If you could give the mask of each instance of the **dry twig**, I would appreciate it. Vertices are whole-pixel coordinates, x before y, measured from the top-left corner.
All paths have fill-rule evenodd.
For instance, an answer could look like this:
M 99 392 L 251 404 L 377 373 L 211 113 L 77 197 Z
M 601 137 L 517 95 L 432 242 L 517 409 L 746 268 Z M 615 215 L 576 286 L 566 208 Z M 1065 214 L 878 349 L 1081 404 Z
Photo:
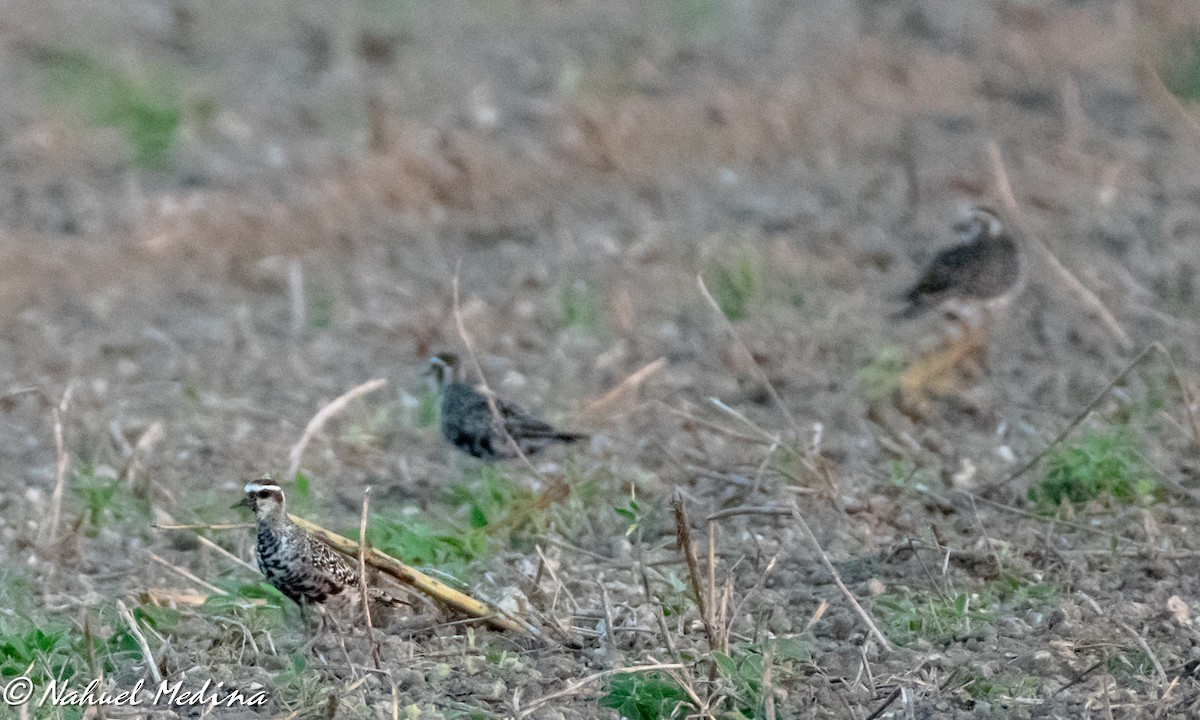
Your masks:
M 57 407 L 52 408 L 53 428 L 56 452 L 56 478 L 51 500 L 50 516 L 43 540 L 43 548 L 48 551 L 56 541 L 60 521 L 66 474 L 69 458 L 65 449 L 63 431 L 63 417 L 66 413 L 75 388 L 75 382 L 71 381 L 68 385 Z
M 298 471 L 303 453 L 314 435 L 321 430 L 324 425 L 330 418 L 343 410 L 352 401 L 384 386 L 388 381 L 384 378 L 376 378 L 355 387 L 333 400 L 316 413 L 308 423 L 300 439 L 289 451 L 289 468 L 287 474 L 287 479 L 294 479 Z
M 454 589 L 382 552 L 376 548 L 368 548 L 364 558 L 365 563 L 430 596 L 448 606 L 500 629 L 527 633 L 536 637 L 542 637 L 541 633 L 529 623 L 514 617 Z M 300 517 L 289 515 L 294 522 L 323 542 L 340 552 L 351 557 L 357 557 L 359 544 Z
M 156 683 L 162 683 L 163 678 L 145 637 L 133 615 L 121 599 L 117 599 L 116 608 L 119 614 L 128 627 L 131 633 L 135 638 L 143 656 Z
M 1023 219 L 1023 215 L 1014 195 L 998 144 L 993 140 L 988 147 L 997 189 L 1005 209 L 1021 228 L 1028 239 L 1046 258 L 1050 267 L 1060 279 L 1066 285 L 1088 306 L 1097 313 L 1123 350 L 1128 350 L 1132 345 L 1132 341 L 1105 304 L 1072 273 L 1054 254 L 1042 239 L 1030 231 Z
M 892 645 L 879 629 L 867 611 L 862 606 L 841 579 L 840 575 L 834 567 L 800 512 L 798 505 L 794 505 L 791 513 L 814 548 L 821 562 L 829 573 L 837 586 L 857 613 L 880 643 L 883 649 L 890 652 L 894 649 Z

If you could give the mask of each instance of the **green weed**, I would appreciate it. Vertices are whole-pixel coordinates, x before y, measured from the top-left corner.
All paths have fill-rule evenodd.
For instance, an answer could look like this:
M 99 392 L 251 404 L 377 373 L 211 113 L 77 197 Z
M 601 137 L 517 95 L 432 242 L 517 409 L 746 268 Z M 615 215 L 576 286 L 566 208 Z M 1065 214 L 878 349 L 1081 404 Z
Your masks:
M 729 654 L 713 651 L 712 657 L 728 690 L 725 701 L 735 713 L 731 717 L 756 718 L 765 717 L 764 673 L 769 659 L 775 683 L 783 682 L 794 673 L 797 664 L 811 662 L 811 655 L 805 645 L 796 637 L 785 637 L 757 643 L 748 643 L 731 646 Z
M 560 317 L 563 328 L 574 329 L 585 334 L 593 336 L 599 335 L 603 327 L 604 305 L 603 298 L 591 287 L 579 279 L 562 283 L 559 293 Z
M 1079 505 L 1103 499 L 1109 499 L 1127 503 L 1161 499 L 1162 488 L 1156 475 L 1144 459 L 1138 439 L 1127 426 L 1117 426 L 1104 430 L 1088 430 L 1078 439 L 1060 447 L 1050 455 L 1043 479 L 1029 490 L 1029 498 L 1042 511 L 1051 513 L 1064 504 Z
M 411 519 L 398 520 L 374 515 L 368 528 L 368 536 L 373 547 L 408 564 L 420 567 L 433 567 L 455 577 L 465 577 L 469 565 L 488 554 L 490 547 L 489 537 L 485 533 L 469 529 L 457 528 L 447 521 L 435 520 L 429 523 Z M 357 538 L 356 531 L 350 535 Z
M 909 362 L 907 352 L 902 345 L 888 345 L 879 349 L 856 374 L 856 379 L 861 390 L 862 397 L 870 404 L 877 405 L 890 402 L 900 388 L 902 375 Z
M 333 294 L 327 286 L 318 282 L 313 282 L 309 286 L 306 298 L 307 328 L 309 334 L 316 334 L 328 330 L 332 327 L 335 313 L 335 299 Z
M 37 687 L 52 679 L 67 680 L 85 671 L 86 665 L 73 646 L 71 634 L 67 629 L 52 625 L 36 626 L 32 620 L 25 618 L 17 624 L 24 626 L 17 629 L 0 629 L 0 677 L 7 679 L 23 675 L 30 677 Z
M 149 517 L 149 509 L 144 501 L 135 498 L 113 469 L 88 462 L 79 462 L 73 470 L 67 484 L 81 506 L 81 522 L 94 532 L 108 522 L 120 524 L 132 520 L 143 520 Z
M 159 73 L 133 78 L 80 52 L 61 51 L 50 53 L 42 59 L 37 77 L 39 89 L 45 99 L 52 104 L 69 108 L 89 124 L 118 129 L 134 151 L 134 163 L 142 167 L 163 168 L 170 164 L 183 114 L 179 93 L 175 85 Z
M 462 481 L 450 486 L 450 502 L 464 518 L 470 528 L 494 534 L 501 530 L 521 530 L 531 521 L 535 520 L 536 500 L 532 493 L 511 478 L 492 466 L 483 466 L 473 478 L 472 473 Z
M 599 701 L 601 707 L 615 709 L 620 716 L 629 720 L 659 720 L 663 718 L 683 717 L 689 704 L 687 692 L 672 677 L 658 673 L 625 673 L 611 676 Z
M 1193 41 L 1191 47 L 1185 49 L 1176 60 L 1173 67 L 1169 68 L 1163 79 L 1168 90 L 1178 98 L 1187 101 L 1200 102 L 1200 34 Z
M 955 594 L 916 591 L 900 586 L 895 592 L 880 595 L 875 598 L 876 609 L 887 637 L 900 645 L 908 645 L 921 638 L 936 646 L 948 644 L 957 638 L 970 635 L 972 631 L 991 619 L 992 614 L 984 608 L 980 597 L 973 593 L 960 592 Z
M 748 316 L 753 305 L 762 299 L 764 288 L 762 273 L 756 258 L 745 248 L 740 248 L 725 260 L 715 263 L 710 269 L 708 282 L 712 295 L 721 311 L 730 322 L 737 322 L 743 320 Z

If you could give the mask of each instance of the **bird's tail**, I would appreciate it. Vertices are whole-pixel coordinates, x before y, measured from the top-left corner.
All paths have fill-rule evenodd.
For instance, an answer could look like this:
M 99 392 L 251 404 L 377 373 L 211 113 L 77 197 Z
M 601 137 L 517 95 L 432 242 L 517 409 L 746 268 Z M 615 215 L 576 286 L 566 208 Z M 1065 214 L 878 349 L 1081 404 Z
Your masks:
M 591 435 L 580 433 L 557 431 L 550 436 L 550 438 L 555 441 L 565 443 L 573 443 L 588 440 Z

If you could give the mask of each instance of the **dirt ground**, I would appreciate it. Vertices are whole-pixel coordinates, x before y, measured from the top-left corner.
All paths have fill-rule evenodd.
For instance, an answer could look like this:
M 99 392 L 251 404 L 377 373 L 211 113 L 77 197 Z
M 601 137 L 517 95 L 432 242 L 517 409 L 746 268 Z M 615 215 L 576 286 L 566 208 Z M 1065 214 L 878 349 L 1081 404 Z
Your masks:
M 122 690 L 145 678 L 266 693 L 264 706 L 21 707 L 2 717 L 557 718 L 1200 718 L 1200 541 L 1196 415 L 1200 384 L 1200 112 L 1179 88 L 1200 36 L 1200 6 L 1189 0 L 1011 2 L 692 0 L 589 3 L 540 0 L 281 2 L 7 0 L 0 9 L 0 558 L 0 673 Z M 531 622 L 543 638 L 489 629 L 428 605 L 320 636 L 308 652 L 305 618 L 254 570 L 250 517 L 232 509 L 246 480 L 267 471 L 282 479 L 293 511 L 340 533 L 355 534 L 368 486 L 374 543 Z M 948 324 L 936 315 L 896 322 L 897 297 L 972 202 L 1000 207 L 1030 260 L 1026 289 L 992 324 L 985 360 L 940 367 Z M 453 279 L 459 277 L 462 321 L 488 382 L 501 394 L 593 439 L 536 460 L 486 467 L 440 442 L 421 370 L 431 352 L 466 350 L 455 325 Z M 1037 493 L 1102 452 L 1097 437 L 1133 449 L 1101 474 L 1147 484 L 1047 507 Z M 388 384 L 347 405 L 313 437 L 289 476 L 290 453 L 319 409 L 374 377 Z M 697 559 L 694 583 L 671 508 L 679 497 Z M 704 298 L 698 276 L 731 322 Z

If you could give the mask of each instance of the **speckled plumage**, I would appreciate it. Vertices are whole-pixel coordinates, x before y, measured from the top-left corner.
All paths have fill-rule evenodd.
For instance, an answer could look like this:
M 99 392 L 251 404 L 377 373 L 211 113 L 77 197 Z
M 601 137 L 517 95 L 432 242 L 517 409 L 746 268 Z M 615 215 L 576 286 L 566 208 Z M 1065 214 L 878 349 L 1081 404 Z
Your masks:
M 584 434 L 560 431 L 543 421 L 525 412 L 519 407 L 500 398 L 494 399 L 501 421 L 494 416 L 485 395 L 469 385 L 455 380 L 456 356 L 445 354 L 431 358 L 429 371 L 438 387 L 438 406 L 441 432 L 444 438 L 462 452 L 484 460 L 509 459 L 518 456 L 504 434 L 510 436 L 524 454 L 533 456 L 551 444 L 576 442 L 589 438 Z
M 940 251 L 930 262 L 916 283 L 902 295 L 907 304 L 897 317 L 913 318 L 935 307 L 959 314 L 967 307 L 997 307 L 1010 299 L 1019 285 L 1022 277 L 1020 250 L 1015 240 L 1005 232 L 996 214 L 987 208 L 975 208 L 961 230 L 969 241 Z
M 257 542 L 256 555 L 259 568 L 269 582 L 285 595 L 300 605 L 315 603 L 324 604 L 334 597 L 348 592 L 356 596 L 359 591 L 359 573 L 338 552 L 315 538 L 288 518 L 283 490 L 267 476 L 245 486 L 245 499 L 236 506 L 248 507 L 255 513 L 257 522 Z M 394 605 L 402 603 L 374 587 L 367 587 L 370 599 Z

